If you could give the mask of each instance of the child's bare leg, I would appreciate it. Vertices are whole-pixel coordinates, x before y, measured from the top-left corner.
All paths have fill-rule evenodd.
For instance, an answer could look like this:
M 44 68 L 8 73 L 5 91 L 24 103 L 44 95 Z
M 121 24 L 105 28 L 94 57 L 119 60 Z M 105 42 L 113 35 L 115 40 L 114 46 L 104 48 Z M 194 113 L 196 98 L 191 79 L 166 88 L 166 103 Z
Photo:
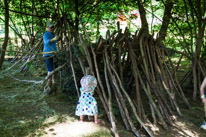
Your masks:
M 99 121 L 98 120 L 98 114 L 95 114 L 94 117 L 94 121 L 97 125 Z
M 83 121 L 83 115 L 80 115 L 80 121 Z
M 95 121 L 98 120 L 98 115 L 96 113 L 94 116 Z

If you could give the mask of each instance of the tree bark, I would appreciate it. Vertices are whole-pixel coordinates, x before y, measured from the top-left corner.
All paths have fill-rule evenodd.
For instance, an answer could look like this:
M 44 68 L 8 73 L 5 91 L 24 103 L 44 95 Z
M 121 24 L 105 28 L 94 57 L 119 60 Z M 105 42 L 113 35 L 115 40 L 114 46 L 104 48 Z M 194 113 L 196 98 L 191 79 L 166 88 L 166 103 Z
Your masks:
M 198 35 L 196 39 L 196 53 L 194 55 L 193 73 L 193 77 L 194 81 L 193 86 L 194 84 L 193 99 L 195 102 L 196 100 L 197 93 L 198 79 L 198 71 L 197 73 L 198 69 L 198 64 L 200 60 L 200 58 L 201 48 L 203 44 L 203 40 L 205 28 L 206 23 L 205 22 L 204 20 L 203 22 L 202 15 L 202 11 L 200 2 L 202 1 L 198 0 L 196 1 L 197 9 L 200 9 L 198 10 L 197 11 L 198 30 Z
M 159 34 L 159 38 L 158 38 L 160 42 L 164 41 L 167 34 L 167 30 L 171 17 L 171 13 L 173 6 L 173 2 L 169 0 L 167 0 L 167 3 L 165 5 L 165 11 L 164 9 L 165 12 L 164 13 L 163 20 Z
M 3 50 L 1 50 L 0 61 L 0 70 L 1 70 L 4 60 L 5 56 L 5 52 L 7 47 L 8 42 L 9 30 L 9 8 L 8 1 L 6 0 L 4 0 L 5 10 L 5 36 L 4 41 L 2 47 Z
M 78 40 L 79 42 L 78 37 L 79 23 L 79 17 L 80 13 L 78 8 L 79 4 L 79 1 L 77 0 L 75 0 L 75 10 L 76 14 L 75 21 L 75 35 L 76 35 L 75 39 L 75 43 L 78 44 L 79 43 Z
M 141 22 L 141 28 L 145 29 L 147 34 L 149 34 L 148 24 L 146 16 L 146 13 L 143 5 L 142 0 L 138 0 L 138 5 L 140 14 Z

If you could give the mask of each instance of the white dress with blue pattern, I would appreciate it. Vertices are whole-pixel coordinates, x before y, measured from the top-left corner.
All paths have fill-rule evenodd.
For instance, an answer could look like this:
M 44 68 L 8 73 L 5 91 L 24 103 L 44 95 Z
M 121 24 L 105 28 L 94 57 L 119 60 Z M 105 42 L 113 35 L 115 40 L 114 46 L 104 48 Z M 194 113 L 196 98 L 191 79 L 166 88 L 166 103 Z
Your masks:
M 92 116 L 96 114 L 98 114 L 97 103 L 95 99 L 92 94 L 92 92 L 85 92 L 81 89 L 83 88 L 80 88 L 81 92 L 81 96 L 80 97 L 76 108 L 75 115 L 79 116 L 82 115 L 88 115 Z

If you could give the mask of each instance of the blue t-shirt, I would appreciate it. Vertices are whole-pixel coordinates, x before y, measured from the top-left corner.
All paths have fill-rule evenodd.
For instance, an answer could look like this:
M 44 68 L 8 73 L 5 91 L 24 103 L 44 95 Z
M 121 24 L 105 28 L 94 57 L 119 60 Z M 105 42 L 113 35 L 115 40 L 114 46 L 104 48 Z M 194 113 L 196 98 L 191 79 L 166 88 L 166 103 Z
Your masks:
M 45 52 L 56 51 L 57 53 L 56 41 L 55 41 L 51 43 L 48 42 L 55 37 L 55 34 L 48 31 L 46 31 L 43 36 L 44 45 L 43 52 Z M 52 53 L 48 54 L 43 54 L 44 57 L 48 56 L 52 56 L 55 54 L 50 54 Z

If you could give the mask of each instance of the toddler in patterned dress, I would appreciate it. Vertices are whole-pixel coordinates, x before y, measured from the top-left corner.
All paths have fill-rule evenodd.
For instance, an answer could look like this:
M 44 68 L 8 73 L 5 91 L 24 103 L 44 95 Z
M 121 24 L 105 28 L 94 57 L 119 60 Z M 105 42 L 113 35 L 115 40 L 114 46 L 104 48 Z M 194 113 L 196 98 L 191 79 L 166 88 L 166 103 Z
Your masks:
M 84 115 L 93 116 L 94 116 L 94 122 L 97 124 L 99 122 L 97 117 L 98 115 L 97 103 L 94 97 L 93 98 L 93 93 L 96 86 L 97 86 L 97 82 L 96 78 L 90 75 L 87 75 L 83 77 L 80 82 L 81 86 L 80 91 L 81 91 L 81 95 L 78 102 L 75 113 L 75 115 L 80 116 L 80 122 L 83 122 L 83 119 Z

